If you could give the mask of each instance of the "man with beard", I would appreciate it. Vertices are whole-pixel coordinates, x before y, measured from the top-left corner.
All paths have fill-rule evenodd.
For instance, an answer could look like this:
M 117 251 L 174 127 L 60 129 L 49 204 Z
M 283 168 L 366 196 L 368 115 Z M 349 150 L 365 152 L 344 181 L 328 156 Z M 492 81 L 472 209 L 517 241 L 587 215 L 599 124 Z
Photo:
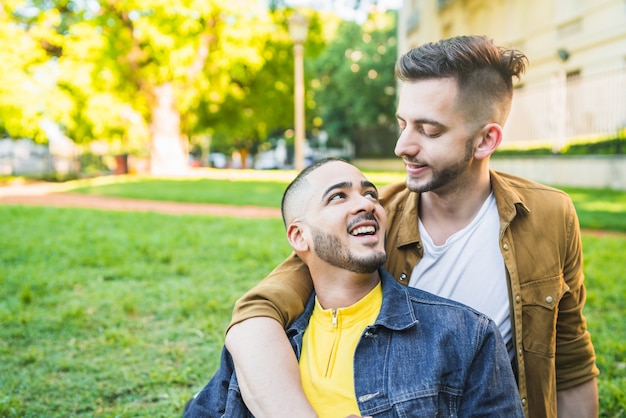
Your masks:
M 376 417 L 427 416 L 492 416 L 523 417 L 523 411 L 504 343 L 495 323 L 489 318 L 466 306 L 399 283 L 381 268 L 386 259 L 384 244 L 386 215 L 379 202 L 377 189 L 357 168 L 342 160 L 332 158 L 318 161 L 301 172 L 287 188 L 282 201 L 282 211 L 288 239 L 296 255 L 309 269 L 314 288 L 303 314 L 288 328 L 287 333 L 293 350 L 298 358 L 303 390 L 319 417 L 366 416 Z M 187 404 L 185 417 L 238 417 L 251 416 L 239 391 L 239 384 L 230 353 L 224 348 L 220 369 L 205 388 Z
M 585 299 L 582 248 L 578 218 L 570 198 L 565 193 L 528 180 L 489 169 L 489 158 L 502 141 L 502 130 L 509 113 L 513 92 L 513 80 L 524 72 L 528 59 L 519 51 L 498 47 L 483 36 L 461 36 L 419 46 L 399 58 L 395 73 L 401 83 L 397 114 L 401 132 L 394 151 L 406 164 L 406 182 L 382 189 L 380 200 L 388 215 L 385 268 L 397 281 L 468 305 L 494 319 L 506 343 L 527 417 L 596 417 L 598 413 L 595 354 L 583 313 Z M 298 383 L 298 368 L 282 330 L 300 313 L 311 291 L 311 282 L 298 257 L 291 257 L 237 302 L 226 339 L 250 407 L 256 416 L 283 417 L 315 417 Z

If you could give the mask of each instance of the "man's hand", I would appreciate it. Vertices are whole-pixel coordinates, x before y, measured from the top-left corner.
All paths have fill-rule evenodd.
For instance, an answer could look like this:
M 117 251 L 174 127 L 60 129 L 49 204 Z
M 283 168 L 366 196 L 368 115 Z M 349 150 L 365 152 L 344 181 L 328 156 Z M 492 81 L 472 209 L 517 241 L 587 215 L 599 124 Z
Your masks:
M 594 418 L 598 417 L 598 395 L 597 382 L 594 377 L 593 379 L 574 387 L 557 392 L 557 414 L 558 418 Z
M 302 388 L 297 359 L 284 330 L 280 324 L 273 319 L 265 317 L 257 317 L 248 319 L 231 327 L 226 336 L 226 346 L 233 358 L 236 372 L 244 402 L 254 416 L 276 418 L 288 417 L 317 418 L 316 413 L 306 397 Z

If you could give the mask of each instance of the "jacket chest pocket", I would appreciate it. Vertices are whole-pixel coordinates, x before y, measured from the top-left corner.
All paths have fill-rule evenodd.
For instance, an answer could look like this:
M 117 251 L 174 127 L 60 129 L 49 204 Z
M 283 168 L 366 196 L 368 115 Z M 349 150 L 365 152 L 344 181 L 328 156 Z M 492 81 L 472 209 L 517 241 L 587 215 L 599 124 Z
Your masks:
M 365 416 L 370 415 L 385 418 L 399 417 L 406 418 L 421 418 L 446 417 L 453 418 L 458 416 L 457 408 L 459 401 L 459 397 L 443 392 L 437 392 L 436 388 L 432 394 L 415 396 L 409 395 L 402 396 L 391 402 L 384 402 L 384 406 L 379 405 L 367 408 L 361 408 L 361 413 Z
M 559 303 L 567 288 L 562 275 L 549 278 L 532 281 L 522 284 L 520 288 L 522 301 L 522 325 L 524 350 L 546 356 L 553 357 L 556 349 L 556 325 Z

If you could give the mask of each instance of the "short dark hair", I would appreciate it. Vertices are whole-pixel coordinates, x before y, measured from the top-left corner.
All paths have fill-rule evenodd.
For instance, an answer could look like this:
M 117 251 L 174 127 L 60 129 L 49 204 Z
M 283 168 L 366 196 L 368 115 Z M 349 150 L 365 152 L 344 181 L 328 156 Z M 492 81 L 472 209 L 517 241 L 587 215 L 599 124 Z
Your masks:
M 513 91 L 513 77 L 519 79 L 525 70 L 528 63 L 527 57 L 519 51 L 496 46 L 492 40 L 484 36 L 458 36 L 423 45 L 413 49 L 400 57 L 396 63 L 395 74 L 398 80 L 407 82 L 441 78 L 452 78 L 456 80 L 460 95 L 459 104 L 465 111 L 474 112 L 474 117 L 481 117 L 475 113 L 482 109 L 487 108 L 497 115 L 498 121 L 503 124 L 509 112 Z
M 329 157 L 314 161 L 314 162 L 302 170 L 291 182 L 287 187 L 283 195 L 281 203 L 281 212 L 284 224 L 287 226 L 287 219 L 290 215 L 290 208 L 292 199 L 308 185 L 306 178 L 311 172 L 328 163 L 338 161 L 347 162 L 341 158 Z

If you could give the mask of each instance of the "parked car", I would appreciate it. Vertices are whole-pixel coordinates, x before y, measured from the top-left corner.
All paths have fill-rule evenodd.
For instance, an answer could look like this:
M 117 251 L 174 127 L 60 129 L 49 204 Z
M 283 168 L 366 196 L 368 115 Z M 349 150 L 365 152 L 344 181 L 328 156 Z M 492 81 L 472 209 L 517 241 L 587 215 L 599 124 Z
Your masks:
M 279 162 L 276 156 L 274 151 L 266 151 L 258 154 L 255 159 L 254 164 L 254 169 L 260 170 L 279 169 Z
M 227 158 L 225 154 L 217 152 L 214 152 L 209 154 L 209 158 L 208 158 L 210 166 L 216 168 L 226 168 L 227 166 Z

